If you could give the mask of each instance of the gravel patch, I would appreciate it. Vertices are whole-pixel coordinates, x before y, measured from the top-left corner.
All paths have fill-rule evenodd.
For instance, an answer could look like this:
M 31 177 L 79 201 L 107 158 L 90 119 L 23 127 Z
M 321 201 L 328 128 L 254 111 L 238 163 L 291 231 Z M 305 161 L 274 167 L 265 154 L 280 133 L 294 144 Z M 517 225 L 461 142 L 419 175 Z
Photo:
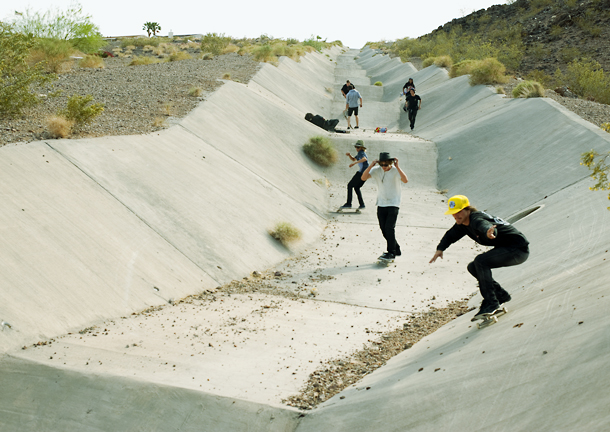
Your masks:
M 226 73 L 236 82 L 247 83 L 260 67 L 260 63 L 253 61 L 248 55 L 242 56 L 233 53 L 215 57 L 211 60 L 194 59 L 137 66 L 129 66 L 130 58 L 107 58 L 103 69 L 74 68 L 71 72 L 58 74 L 59 79 L 53 82 L 53 90 L 62 90 L 60 97 L 51 98 L 13 118 L 0 118 L 0 145 L 52 138 L 46 131 L 46 119 L 66 107 L 67 99 L 73 95 L 93 95 L 93 102 L 104 104 L 104 112 L 90 123 L 74 131 L 70 138 L 75 139 L 88 137 L 145 134 L 170 126 L 185 116 L 203 100 L 223 84 L 222 78 Z M 193 87 L 199 87 L 203 91 L 200 97 L 189 96 L 189 90 Z

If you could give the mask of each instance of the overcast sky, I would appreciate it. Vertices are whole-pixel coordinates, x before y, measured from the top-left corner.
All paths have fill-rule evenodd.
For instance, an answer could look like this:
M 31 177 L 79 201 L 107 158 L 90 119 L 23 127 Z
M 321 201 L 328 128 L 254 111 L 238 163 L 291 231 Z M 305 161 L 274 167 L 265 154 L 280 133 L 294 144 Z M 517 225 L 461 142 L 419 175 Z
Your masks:
M 160 0 L 137 1 L 123 0 L 80 0 L 84 14 L 90 15 L 104 36 L 122 36 L 144 34 L 143 23 L 149 21 L 159 23 L 162 29 L 159 34 L 163 36 L 172 30 L 174 34 L 220 33 L 237 38 L 246 37 L 255 37 L 265 34 L 275 38 L 295 38 L 301 41 L 317 34 L 328 41 L 341 40 L 346 47 L 361 48 L 368 41 L 393 40 L 406 37 L 414 38 L 428 33 L 447 22 L 495 4 L 504 4 L 507 0 L 436 0 L 400 1 L 396 0 L 314 1 L 261 0 L 255 1 L 233 0 L 201 0 L 188 2 Z M 66 10 L 73 0 L 3 0 L 0 6 L 0 18 L 5 21 L 14 17 L 16 12 L 28 8 L 32 11 L 46 11 L 50 9 Z

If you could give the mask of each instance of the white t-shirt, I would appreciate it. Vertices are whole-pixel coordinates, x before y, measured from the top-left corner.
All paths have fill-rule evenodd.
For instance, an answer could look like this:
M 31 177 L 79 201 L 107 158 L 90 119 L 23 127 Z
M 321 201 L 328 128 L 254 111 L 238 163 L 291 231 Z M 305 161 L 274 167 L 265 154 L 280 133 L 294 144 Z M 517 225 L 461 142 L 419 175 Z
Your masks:
M 370 169 L 369 173 L 376 183 L 378 191 L 377 198 L 377 206 L 382 207 L 399 207 L 400 205 L 402 193 L 401 192 L 401 185 L 402 181 L 397 169 L 393 165 L 390 170 L 386 172 L 378 165 Z

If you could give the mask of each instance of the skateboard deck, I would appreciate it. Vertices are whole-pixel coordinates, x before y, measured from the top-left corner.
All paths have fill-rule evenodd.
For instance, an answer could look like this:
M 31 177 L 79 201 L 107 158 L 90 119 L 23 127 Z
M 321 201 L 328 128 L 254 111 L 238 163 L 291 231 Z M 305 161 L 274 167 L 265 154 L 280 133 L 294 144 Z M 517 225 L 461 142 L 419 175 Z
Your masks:
M 378 259 L 378 263 L 379 265 L 383 265 L 387 267 L 388 266 L 395 261 L 393 260 L 395 259 L 387 259 L 379 257 Z
M 339 207 L 341 208 L 337 209 L 337 213 L 347 213 L 352 212 L 358 214 L 359 214 L 363 211 L 362 210 L 356 207 L 352 208 L 347 208 Z
M 483 315 L 483 318 L 478 318 L 482 320 L 477 324 L 477 328 L 480 329 L 487 327 L 494 324 L 498 322 L 498 318 L 509 312 L 506 307 L 502 306 L 502 307 L 492 314 L 487 314 Z M 470 321 L 475 321 L 475 317 Z

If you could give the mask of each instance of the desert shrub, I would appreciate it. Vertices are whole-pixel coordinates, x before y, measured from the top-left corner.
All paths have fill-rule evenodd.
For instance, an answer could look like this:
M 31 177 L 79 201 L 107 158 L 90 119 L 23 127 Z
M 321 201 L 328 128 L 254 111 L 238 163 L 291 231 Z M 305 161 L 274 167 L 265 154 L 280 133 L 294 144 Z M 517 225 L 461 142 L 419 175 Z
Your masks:
M 152 38 L 139 37 L 135 38 L 121 38 L 120 43 L 121 48 L 125 48 L 129 46 L 137 47 L 141 47 L 150 46 L 157 47 L 164 40 L 161 38 Z
M 610 76 L 606 74 L 601 66 L 597 61 L 586 58 L 582 58 L 584 59 L 571 61 L 568 65 L 566 74 L 562 74 L 560 71 L 556 72 L 555 77 L 559 84 L 567 85 L 575 94 L 587 99 L 606 104 L 610 104 Z
M 255 47 L 252 52 L 255 60 L 261 62 L 266 62 L 277 61 L 277 57 L 273 56 L 273 49 L 270 44 L 266 44 Z
M 169 61 L 178 61 L 192 59 L 192 56 L 188 53 L 183 51 L 179 51 L 174 53 L 169 56 Z
M 199 97 L 201 96 L 203 92 L 202 88 L 197 86 L 192 86 L 194 87 L 189 88 L 189 96 L 194 97 Z
M 30 56 L 28 62 L 31 64 L 41 63 L 48 72 L 55 73 L 66 71 L 71 69 L 70 57 L 74 52 L 74 48 L 70 42 L 58 39 L 46 39 L 37 39 L 30 52 Z
M 603 123 L 600 125 L 601 129 L 609 133 L 610 133 L 610 123 L 608 122 L 604 123 Z
M 422 62 L 422 67 L 425 68 L 426 68 L 434 64 L 434 57 L 426 57 Z
M 439 56 L 434 58 L 434 64 L 438 67 L 449 68 L 453 65 L 453 61 L 450 56 Z
M 373 84 L 376 86 L 383 86 L 383 83 L 380 81 L 378 81 Z
M 527 80 L 520 83 L 513 89 L 512 94 L 514 98 L 521 98 L 544 97 L 545 92 L 544 88 L 541 84 L 535 81 L 531 81 Z
M 559 54 L 562 61 L 568 63 L 577 59 L 581 57 L 581 52 L 575 47 L 565 47 L 561 49 Z
M 224 54 L 237 52 L 239 51 L 239 47 L 237 45 L 230 43 L 223 49 L 222 53 Z
M 231 79 L 231 74 L 229 73 L 224 73 L 222 77 L 222 79 L 229 80 Z
M 298 240 L 302 237 L 301 231 L 288 222 L 281 221 L 275 224 L 275 226 L 268 232 L 272 237 L 280 242 L 287 247 L 292 243 Z
M 210 53 L 204 53 L 201 55 L 201 59 L 204 60 L 211 60 L 215 57 L 214 54 Z
M 75 126 L 78 126 L 89 122 L 94 118 L 102 113 L 104 109 L 103 105 L 96 103 L 89 105 L 89 103 L 94 99 L 92 95 L 83 96 L 73 95 L 67 100 L 67 107 L 59 112 L 58 115 L 63 117 L 69 121 L 73 121 Z
M 83 68 L 96 68 L 103 69 L 105 66 L 103 58 L 100 57 L 95 55 L 86 55 L 85 57 L 81 59 L 78 63 L 79 66 Z
M 209 52 L 214 55 L 218 55 L 222 54 L 223 50 L 228 46 L 231 40 L 229 37 L 225 37 L 224 34 L 211 33 L 207 33 L 201 40 L 201 48 L 202 52 Z
M 499 94 L 505 94 L 505 91 L 503 87 L 501 86 L 497 86 L 496 89 L 496 93 Z
M 81 6 L 77 3 L 73 3 L 65 12 L 58 9 L 44 12 L 33 12 L 27 8 L 15 19 L 13 23 L 17 32 L 32 36 L 38 39 L 44 39 L 61 40 L 69 42 L 73 48 L 85 53 L 94 53 L 106 44 L 101 33 L 96 25 L 92 23 L 91 16 L 83 14 Z
M 607 162 L 610 153 L 603 155 L 594 150 L 589 151 L 581 154 L 581 163 L 579 164 L 586 166 L 591 172 L 589 177 L 593 178 L 596 182 L 596 184 L 588 189 L 593 191 L 606 190 L 610 190 L 610 182 L 608 179 L 608 174 L 610 171 L 610 167 Z M 610 193 L 607 198 L 610 200 Z M 607 210 L 610 210 L 609 206 Z
M 128 66 L 134 66 L 147 65 L 157 63 L 159 63 L 159 60 L 151 57 L 145 56 L 135 56 L 131 61 Z
M 551 85 L 553 81 L 553 77 L 547 74 L 540 70 L 533 70 L 527 74 L 525 78 L 528 80 L 532 81 L 536 81 L 540 83 L 543 87 L 547 88 Z
M 51 116 L 46 119 L 47 129 L 53 138 L 65 138 L 70 135 L 72 128 L 74 125 L 74 121 L 71 121 L 60 115 L 54 115 L 56 116 Z
M 528 55 L 532 56 L 534 59 L 539 60 L 546 58 L 549 54 L 549 50 L 545 48 L 543 44 L 538 42 L 533 44 L 529 47 L 527 51 Z
M 338 160 L 338 156 L 337 152 L 329 138 L 322 136 L 313 136 L 307 143 L 303 145 L 303 149 L 306 155 L 313 161 L 322 166 L 328 167 L 334 164 Z
M 488 58 L 488 59 L 476 61 L 472 70 L 471 71 L 469 81 L 471 85 L 504 83 L 509 79 L 505 76 L 505 66 L 496 59 L 494 58 Z
M 14 32 L 11 26 L 0 22 L 0 115 L 9 115 L 18 114 L 24 109 L 40 103 L 41 99 L 33 89 L 49 83 L 58 77 L 53 74 L 45 74 L 43 64 L 28 65 L 26 61 L 29 55 L 29 51 L 34 43 L 31 37 Z
M 476 62 L 475 60 L 464 60 L 457 63 L 452 66 L 449 72 L 449 77 L 453 78 L 464 75 L 470 74 Z

